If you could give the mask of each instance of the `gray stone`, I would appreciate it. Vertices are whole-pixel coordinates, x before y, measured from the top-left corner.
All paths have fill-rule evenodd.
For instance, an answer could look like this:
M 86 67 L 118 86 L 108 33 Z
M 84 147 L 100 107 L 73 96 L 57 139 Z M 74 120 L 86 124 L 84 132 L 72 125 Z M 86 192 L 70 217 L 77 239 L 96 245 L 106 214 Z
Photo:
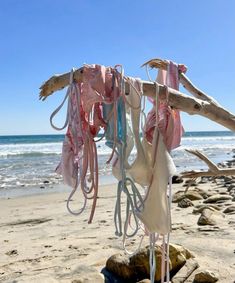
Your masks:
M 115 254 L 113 255 L 107 260 L 106 265 L 107 270 L 122 278 L 126 280 L 130 280 L 131 281 L 135 279 L 135 269 L 130 265 L 130 261 L 128 256 L 125 254 L 118 253 L 120 254 Z
M 184 182 L 183 178 L 177 175 L 174 175 L 172 178 L 172 184 L 184 183 L 182 182 Z
M 227 195 L 225 195 L 218 194 L 208 197 L 205 201 L 204 199 L 204 203 L 214 203 L 224 201 L 231 200 L 232 198 L 231 196 Z
M 235 185 L 233 184 L 231 184 L 231 185 L 227 187 L 227 191 L 229 192 L 234 189 L 235 189 Z
M 198 230 L 199 231 L 205 233 L 210 232 L 208 233 L 212 232 L 215 232 L 220 230 L 221 229 L 217 226 L 210 226 L 206 225 L 206 226 L 199 227 Z
M 196 191 L 205 199 L 212 195 L 213 195 L 213 193 L 208 191 L 206 191 L 200 188 L 195 188 Z
M 173 203 L 177 203 L 182 200 L 182 199 L 187 198 L 192 201 L 196 200 L 200 200 L 204 198 L 196 191 L 190 191 L 192 190 L 186 192 L 182 191 L 179 191 L 173 195 L 172 201 Z
M 213 211 L 217 211 L 215 210 L 219 211 L 220 209 L 220 207 L 214 204 L 201 204 L 203 205 L 198 205 L 194 208 L 193 213 L 193 214 L 197 214 L 202 212 L 203 210 L 207 208 L 207 209 L 211 209 Z
M 222 212 L 227 213 L 234 213 L 235 211 L 235 205 L 232 205 L 228 207 Z
M 193 272 L 195 270 L 199 267 L 199 265 L 197 261 L 193 259 L 188 259 L 185 264 L 176 274 L 171 281 L 173 283 L 181 283 L 185 282 L 185 281 Z
M 234 178 L 225 176 L 224 179 L 225 182 L 229 182 L 234 180 L 232 179 Z
M 196 274 L 195 273 L 194 281 L 192 282 L 197 283 L 213 283 L 217 281 L 218 281 L 218 277 L 213 273 L 211 271 L 205 270 L 206 271 L 202 271 Z
M 182 208 L 186 208 L 189 207 L 194 206 L 193 202 L 189 199 L 186 197 L 184 198 L 180 201 L 178 203 L 178 207 Z
M 200 225 L 216 225 L 216 222 L 213 218 L 212 220 L 213 211 L 211 209 L 205 208 L 202 212 L 198 220 L 197 224 Z
M 10 256 L 14 256 L 18 255 L 18 251 L 15 249 L 13 250 L 11 250 L 5 253 L 6 255 Z
M 206 208 L 202 211 L 201 215 L 198 220 L 197 224 L 200 225 L 215 225 L 220 224 L 224 222 L 224 215 L 222 213 L 215 210 L 209 209 L 210 208 Z

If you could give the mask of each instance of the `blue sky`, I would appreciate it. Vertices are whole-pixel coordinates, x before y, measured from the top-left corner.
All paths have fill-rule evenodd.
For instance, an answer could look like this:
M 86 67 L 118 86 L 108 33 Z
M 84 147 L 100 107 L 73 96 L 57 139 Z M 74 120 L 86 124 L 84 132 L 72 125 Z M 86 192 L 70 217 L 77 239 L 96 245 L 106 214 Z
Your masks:
M 137 76 L 146 79 L 145 71 L 139 66 L 148 59 L 157 57 L 167 59 L 186 64 L 188 68 L 187 75 L 196 85 L 213 97 L 226 108 L 235 114 L 235 0 L 204 0 L 190 1 L 186 0 L 146 1 L 112 1 L 46 0 L 35 1 L 29 0 L 0 0 L 0 128 L 0 135 L 15 134 L 41 134 L 58 133 L 50 127 L 49 118 L 51 113 L 61 101 L 64 95 L 63 91 L 56 93 L 44 102 L 38 101 L 39 85 L 53 74 L 67 72 L 73 67 L 78 67 L 85 63 L 94 63 L 106 65 L 123 64 L 126 75 Z M 182 114 L 185 130 L 223 130 L 224 128 L 203 118 Z M 62 123 L 65 114 L 63 111 L 57 119 L 58 123 Z

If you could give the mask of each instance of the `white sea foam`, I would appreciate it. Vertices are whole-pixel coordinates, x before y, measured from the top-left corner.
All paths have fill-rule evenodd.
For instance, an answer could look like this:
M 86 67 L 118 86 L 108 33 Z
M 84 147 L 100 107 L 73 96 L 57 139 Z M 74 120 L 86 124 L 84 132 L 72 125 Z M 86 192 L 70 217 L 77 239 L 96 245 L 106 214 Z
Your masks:
M 14 156 L 21 155 L 29 155 L 52 154 L 61 154 L 62 144 L 62 143 L 57 142 L 59 143 L 44 143 L 14 144 L 6 144 L 0 145 L 0 157 Z
M 62 146 L 62 142 L 42 142 L 32 143 L 30 139 L 29 143 L 10 143 L 0 144 L 0 188 L 6 188 L 36 186 L 43 186 L 45 180 L 50 181 L 50 184 L 61 182 L 61 177 L 54 173 L 54 171 L 60 160 Z M 181 146 L 175 150 L 172 151 L 172 156 L 175 162 L 179 172 L 185 170 L 186 166 L 191 169 L 201 169 L 205 165 L 198 158 L 186 152 L 185 149 L 197 149 L 202 151 L 211 158 L 215 162 L 219 162 L 232 158 L 232 151 L 235 147 L 235 136 L 213 136 L 193 137 L 191 136 L 182 138 Z M 113 150 L 105 145 L 105 140 L 100 140 L 97 145 L 100 175 L 109 175 L 111 171 L 111 167 L 105 163 Z M 134 147 L 130 160 L 133 162 L 137 150 Z
M 62 142 L 55 142 L 51 143 L 36 143 L 14 144 L 0 144 L 0 157 L 8 157 L 20 155 L 34 156 L 47 155 L 60 155 L 62 148 Z M 181 146 L 176 150 L 181 151 L 187 149 L 195 149 L 203 150 L 208 148 L 216 150 L 217 149 L 222 149 L 227 150 L 235 148 L 235 136 L 221 136 L 216 137 L 186 137 L 182 138 Z M 105 145 L 105 141 L 103 140 L 97 143 L 97 149 L 99 155 L 109 155 L 112 150 Z

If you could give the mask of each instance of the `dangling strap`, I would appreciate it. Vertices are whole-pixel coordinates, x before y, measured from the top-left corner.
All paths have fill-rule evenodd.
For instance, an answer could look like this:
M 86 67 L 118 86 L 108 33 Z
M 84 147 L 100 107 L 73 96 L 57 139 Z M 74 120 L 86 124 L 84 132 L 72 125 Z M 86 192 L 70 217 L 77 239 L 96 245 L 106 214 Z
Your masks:
M 142 197 L 134 183 L 132 179 L 126 176 L 124 163 L 126 151 L 126 127 L 125 123 L 126 121 L 125 108 L 125 104 L 122 103 L 123 99 L 124 98 L 120 97 L 121 100 L 118 105 L 119 107 L 117 112 L 118 114 L 117 132 L 118 136 L 117 138 L 118 140 L 118 149 L 121 174 L 122 179 L 119 181 L 118 185 L 117 194 L 117 198 L 115 207 L 114 220 L 116 231 L 115 235 L 122 236 L 122 228 L 121 205 L 121 192 L 125 193 L 127 199 L 126 208 L 126 214 L 124 226 L 123 245 L 125 250 L 125 241 L 126 237 L 133 237 L 138 232 L 139 228 L 139 221 L 135 213 L 138 209 L 144 205 Z M 127 233 L 127 230 L 130 218 L 130 213 L 133 213 L 134 220 L 135 226 L 134 231 L 130 234 Z M 132 193 L 132 197 L 127 186 L 128 182 L 131 186 L 130 185 L 130 189 Z
M 64 125 L 62 127 L 58 127 L 54 125 L 53 120 L 53 119 L 58 112 L 60 111 L 64 104 L 66 100 L 70 94 L 72 90 L 73 76 L 74 68 L 73 68 L 70 73 L 70 78 L 69 82 L 70 84 L 68 88 L 65 96 L 62 102 L 53 112 L 50 117 L 50 123 L 52 127 L 53 128 L 59 131 L 65 129 L 65 128 L 68 124 L 69 108 L 69 104 L 68 102 L 66 118 Z
M 162 249 L 161 264 L 161 283 L 164 283 L 165 273 L 166 256 L 165 251 L 165 235 L 163 235 L 162 242 Z
M 170 233 L 168 233 L 167 236 L 167 244 L 166 259 L 167 263 L 166 261 L 166 275 L 167 283 L 171 282 L 170 281 L 170 265 L 169 261 L 170 263 L 169 249 L 170 237 Z M 171 216 L 171 211 L 172 195 L 172 176 L 170 176 L 169 179 L 169 187 L 168 185 L 169 189 L 168 191 L 169 195 L 168 196 L 169 208 L 170 218 Z
M 151 283 L 154 283 L 155 281 L 156 264 L 155 248 L 155 244 L 157 239 L 156 238 L 155 233 L 150 233 L 149 236 L 149 253 L 150 251 L 149 257 L 150 273 L 150 279 Z
M 70 202 L 77 189 L 77 187 L 75 187 L 71 192 L 67 200 L 67 201 L 66 205 L 69 212 L 74 215 L 80 215 L 85 209 L 87 203 L 87 199 L 84 195 L 83 191 L 82 191 L 84 199 L 83 205 L 81 209 L 77 212 L 73 211 L 72 210 L 70 207 Z M 81 163 L 79 167 L 80 171 L 80 175 L 78 180 L 78 184 L 80 183 L 80 179 L 82 172 Z M 79 161 L 80 163 L 80 160 Z
M 165 282 L 169 283 L 170 281 L 170 267 L 169 260 L 170 262 L 169 251 L 169 245 L 170 237 L 170 233 L 168 233 L 167 236 L 167 245 L 166 249 L 167 247 L 166 256 L 166 279 L 167 281 Z

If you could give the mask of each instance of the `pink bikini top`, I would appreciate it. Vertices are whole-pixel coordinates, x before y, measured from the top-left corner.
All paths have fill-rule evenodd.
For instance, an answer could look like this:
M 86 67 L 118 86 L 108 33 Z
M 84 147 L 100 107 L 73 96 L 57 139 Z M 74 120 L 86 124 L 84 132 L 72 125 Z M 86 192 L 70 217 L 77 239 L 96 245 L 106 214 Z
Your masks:
M 148 142 L 152 143 L 153 136 L 154 130 L 156 126 L 156 122 L 160 131 L 163 136 L 164 142 L 169 152 L 180 145 L 181 138 L 184 132 L 181 122 L 180 113 L 177 109 L 173 109 L 168 105 L 167 101 L 163 101 L 159 100 L 158 102 L 158 112 L 157 123 L 156 120 L 156 110 L 154 105 L 153 106 L 152 110 L 148 113 L 146 121 L 145 130 L 145 136 Z M 156 81 L 159 83 L 171 88 L 178 90 L 179 88 L 179 72 L 186 72 L 187 68 L 183 65 L 178 65 L 171 61 L 170 60 L 168 66 L 166 70 L 159 69 Z M 153 104 L 155 104 L 155 101 L 150 100 Z
M 73 214 L 79 214 L 84 210 L 87 199 L 93 199 L 93 202 L 90 217 L 88 222 L 91 222 L 94 214 L 98 191 L 98 162 L 96 144 L 95 138 L 97 137 L 101 129 L 106 129 L 108 123 L 103 118 L 103 103 L 116 103 L 117 99 L 121 94 L 121 79 L 122 75 L 118 72 L 116 67 L 112 68 L 98 65 L 84 65 L 83 70 L 83 81 L 78 83 L 73 82 L 73 70 L 70 76 L 70 84 L 65 98 L 61 105 L 53 112 L 50 119 L 52 127 L 58 130 L 61 130 L 68 126 L 63 145 L 61 161 L 55 172 L 62 174 L 65 183 L 74 188 L 69 197 L 67 205 L 69 211 L 73 213 L 69 207 L 69 203 L 79 184 L 81 185 L 82 192 L 85 198 L 83 207 L 79 212 Z M 62 107 L 67 97 L 69 98 L 66 122 L 63 127 L 59 128 L 53 125 L 53 118 Z

